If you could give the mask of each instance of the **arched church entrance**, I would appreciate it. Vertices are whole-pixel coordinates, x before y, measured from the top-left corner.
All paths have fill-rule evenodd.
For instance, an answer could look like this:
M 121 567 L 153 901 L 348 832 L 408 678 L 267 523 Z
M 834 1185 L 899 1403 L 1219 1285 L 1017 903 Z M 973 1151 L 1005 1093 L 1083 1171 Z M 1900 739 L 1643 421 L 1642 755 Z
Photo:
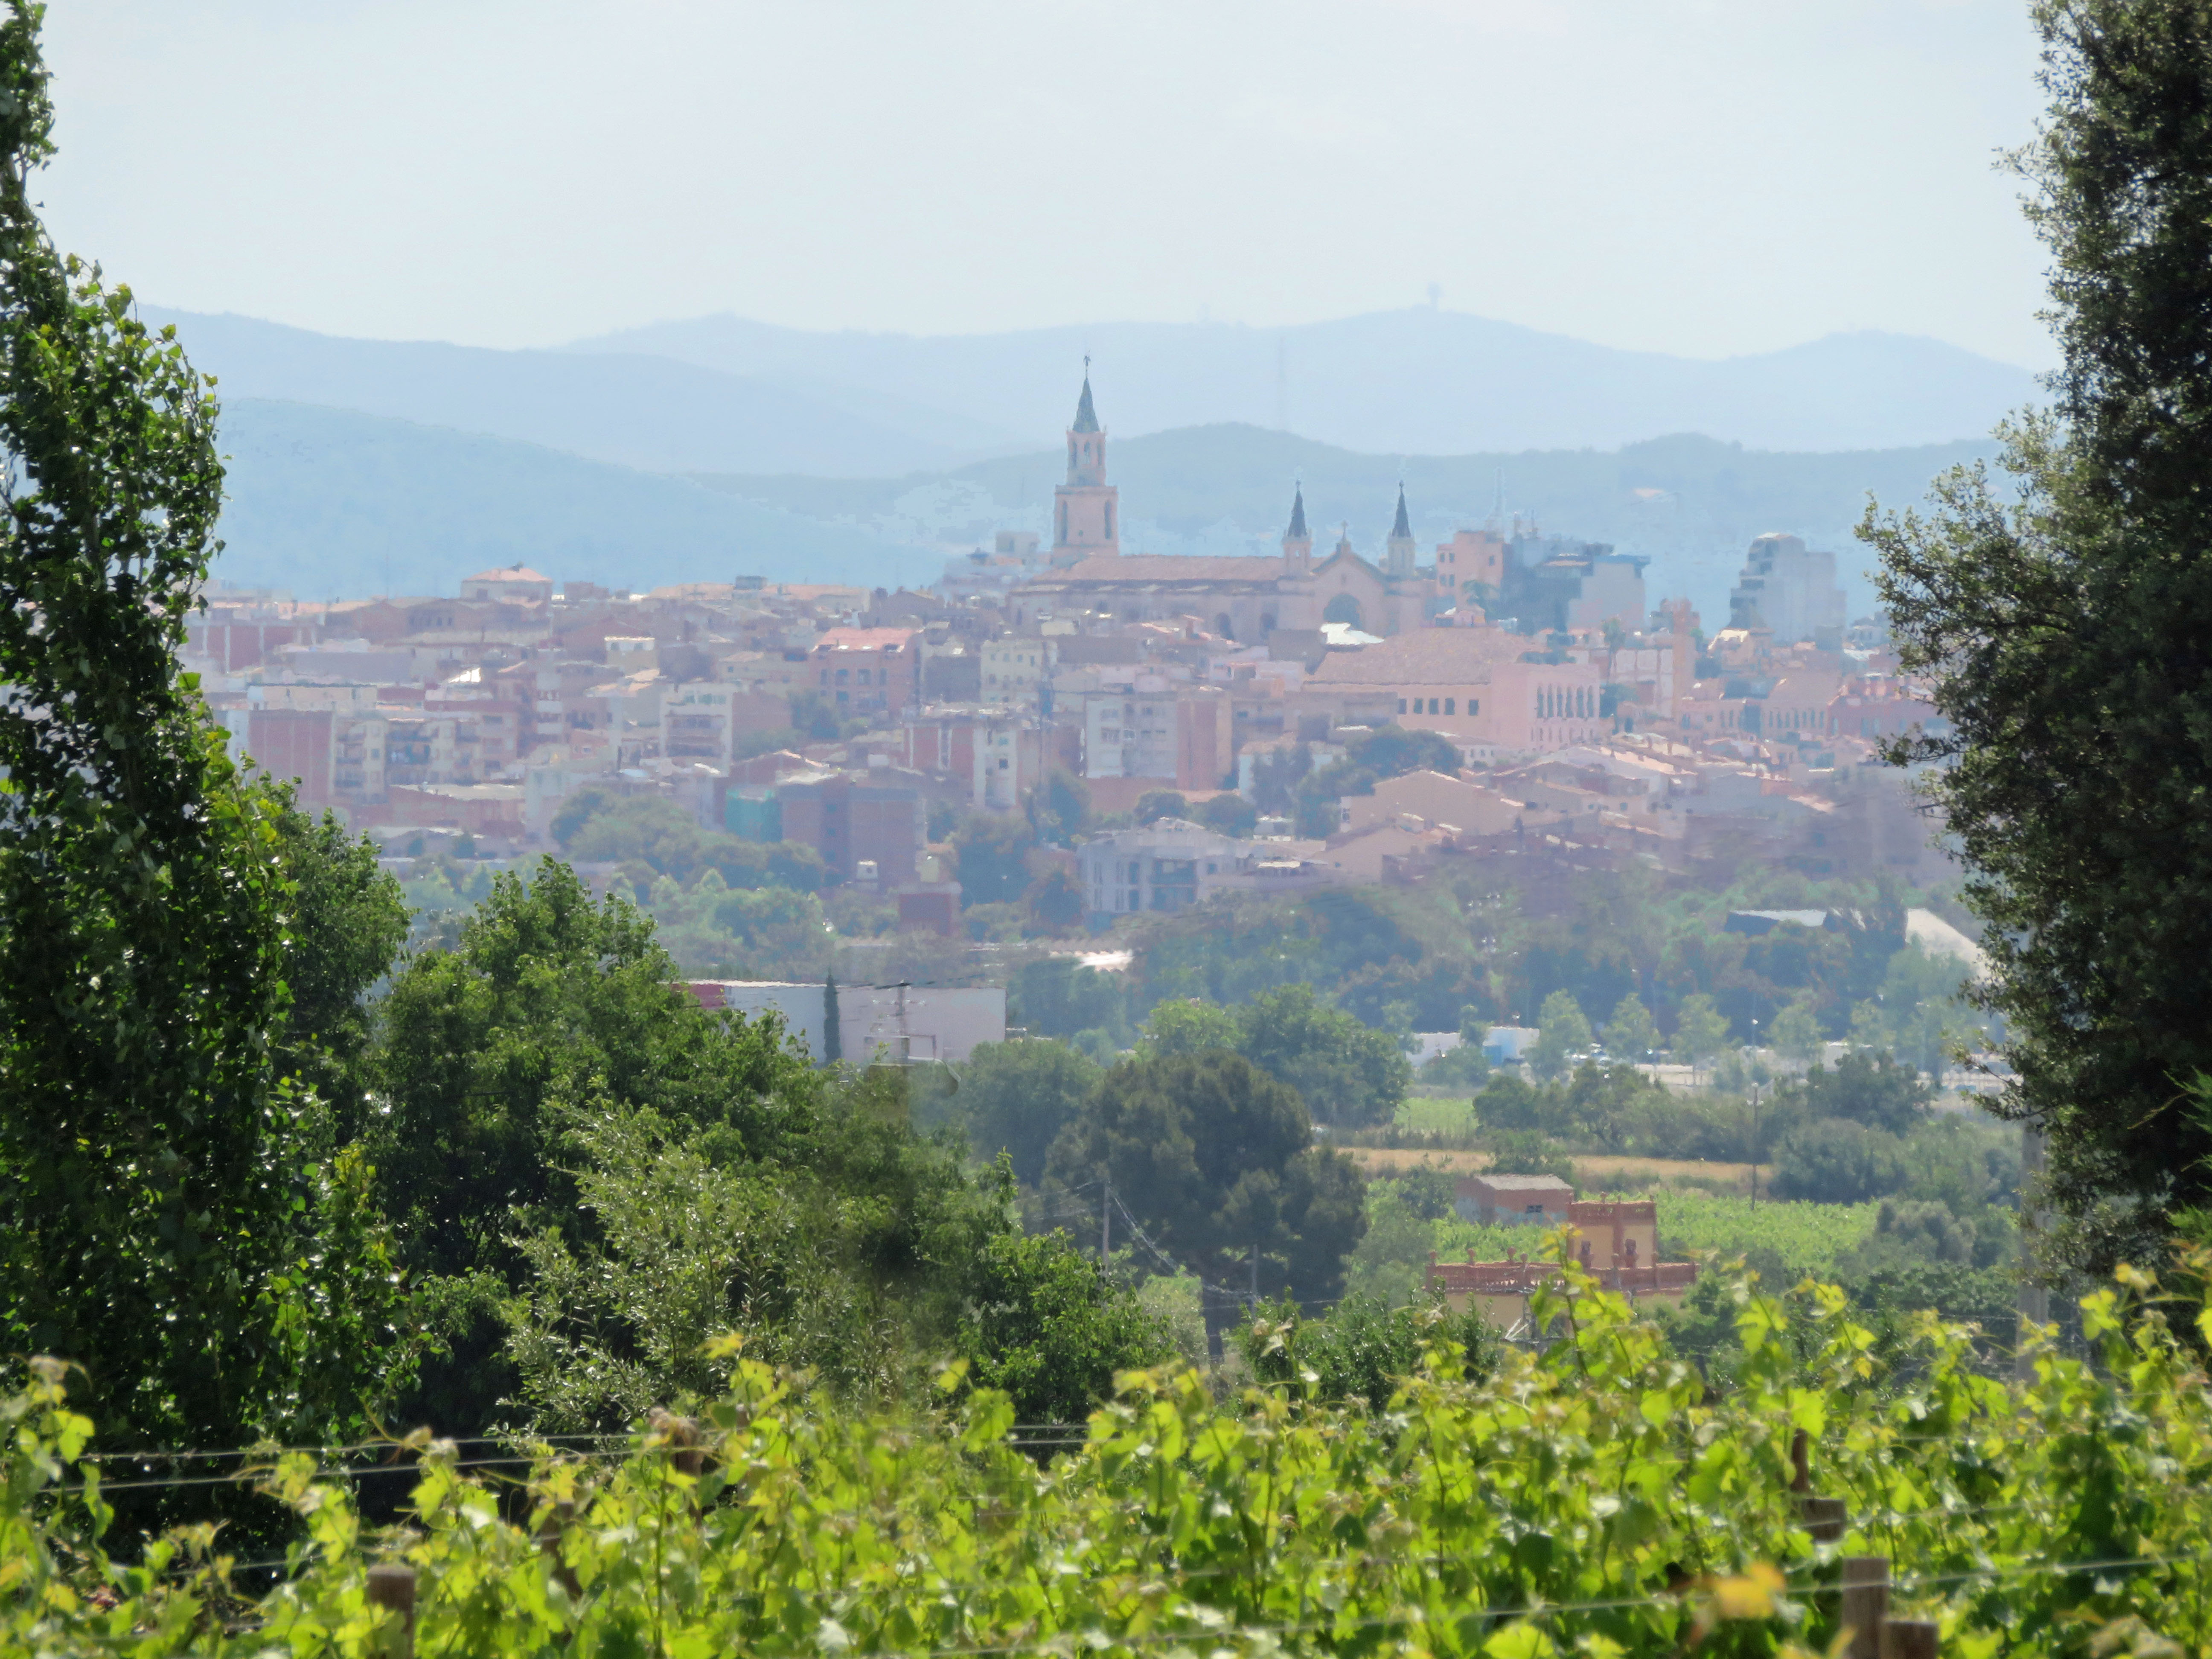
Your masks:
M 1340 592 L 1328 602 L 1323 615 L 1323 622 L 1347 624 L 1356 629 L 1364 629 L 1363 612 L 1358 601 L 1348 592 Z

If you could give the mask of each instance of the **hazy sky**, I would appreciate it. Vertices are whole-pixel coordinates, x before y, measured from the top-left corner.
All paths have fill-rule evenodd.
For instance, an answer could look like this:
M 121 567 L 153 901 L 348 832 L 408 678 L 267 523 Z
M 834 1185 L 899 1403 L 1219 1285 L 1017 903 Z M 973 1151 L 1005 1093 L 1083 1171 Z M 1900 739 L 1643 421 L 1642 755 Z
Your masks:
M 957 332 L 1121 318 L 1297 322 L 1422 302 L 1432 282 L 1447 307 L 1622 346 L 1717 357 L 1863 327 L 1930 335 L 2036 368 L 2051 356 L 2036 311 L 2044 264 L 1993 154 L 2029 137 L 2040 104 L 2023 0 L 53 0 L 47 25 L 63 153 L 40 189 L 58 239 L 163 305 L 252 313 L 331 332 L 521 346 L 718 310 L 805 327 Z

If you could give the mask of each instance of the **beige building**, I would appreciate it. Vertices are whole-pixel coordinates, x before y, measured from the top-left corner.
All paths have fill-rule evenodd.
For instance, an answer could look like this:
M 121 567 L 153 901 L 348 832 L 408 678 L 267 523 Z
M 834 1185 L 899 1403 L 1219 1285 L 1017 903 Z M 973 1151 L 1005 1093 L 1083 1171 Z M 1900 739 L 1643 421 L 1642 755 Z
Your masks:
M 1036 701 L 1038 685 L 1052 673 L 1051 642 L 1039 635 L 1012 635 L 985 642 L 981 648 L 981 702 L 999 706 L 1025 706 Z

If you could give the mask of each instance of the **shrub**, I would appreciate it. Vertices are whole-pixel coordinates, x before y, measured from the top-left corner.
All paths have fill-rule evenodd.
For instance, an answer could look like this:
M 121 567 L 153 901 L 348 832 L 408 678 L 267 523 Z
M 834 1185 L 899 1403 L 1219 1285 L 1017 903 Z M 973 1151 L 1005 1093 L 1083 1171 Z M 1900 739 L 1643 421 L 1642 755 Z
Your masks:
M 1905 1184 L 1906 1174 L 1902 1143 L 1895 1136 L 1848 1119 L 1826 1119 L 1794 1129 L 1778 1146 L 1775 1161 L 1774 1193 L 1777 1197 L 1828 1203 L 1856 1203 L 1892 1194 Z

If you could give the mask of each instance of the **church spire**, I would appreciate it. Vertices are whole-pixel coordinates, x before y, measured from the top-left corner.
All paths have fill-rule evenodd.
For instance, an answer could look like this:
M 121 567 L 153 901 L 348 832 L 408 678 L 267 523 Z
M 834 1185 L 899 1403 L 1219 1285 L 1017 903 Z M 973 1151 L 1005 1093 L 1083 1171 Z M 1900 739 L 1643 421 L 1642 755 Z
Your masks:
M 1077 434 L 1095 434 L 1101 430 L 1095 411 L 1091 389 L 1088 374 L 1090 360 L 1087 355 L 1085 360 L 1085 375 L 1075 418 L 1071 430 Z
M 1308 528 L 1304 507 L 1302 483 L 1294 488 L 1294 500 L 1289 526 L 1282 543 L 1285 576 L 1303 576 L 1311 574 L 1312 539 Z
M 1386 543 L 1384 574 L 1391 580 L 1410 580 L 1415 576 L 1417 549 L 1411 527 L 1402 480 L 1399 488 L 1394 526 Z

